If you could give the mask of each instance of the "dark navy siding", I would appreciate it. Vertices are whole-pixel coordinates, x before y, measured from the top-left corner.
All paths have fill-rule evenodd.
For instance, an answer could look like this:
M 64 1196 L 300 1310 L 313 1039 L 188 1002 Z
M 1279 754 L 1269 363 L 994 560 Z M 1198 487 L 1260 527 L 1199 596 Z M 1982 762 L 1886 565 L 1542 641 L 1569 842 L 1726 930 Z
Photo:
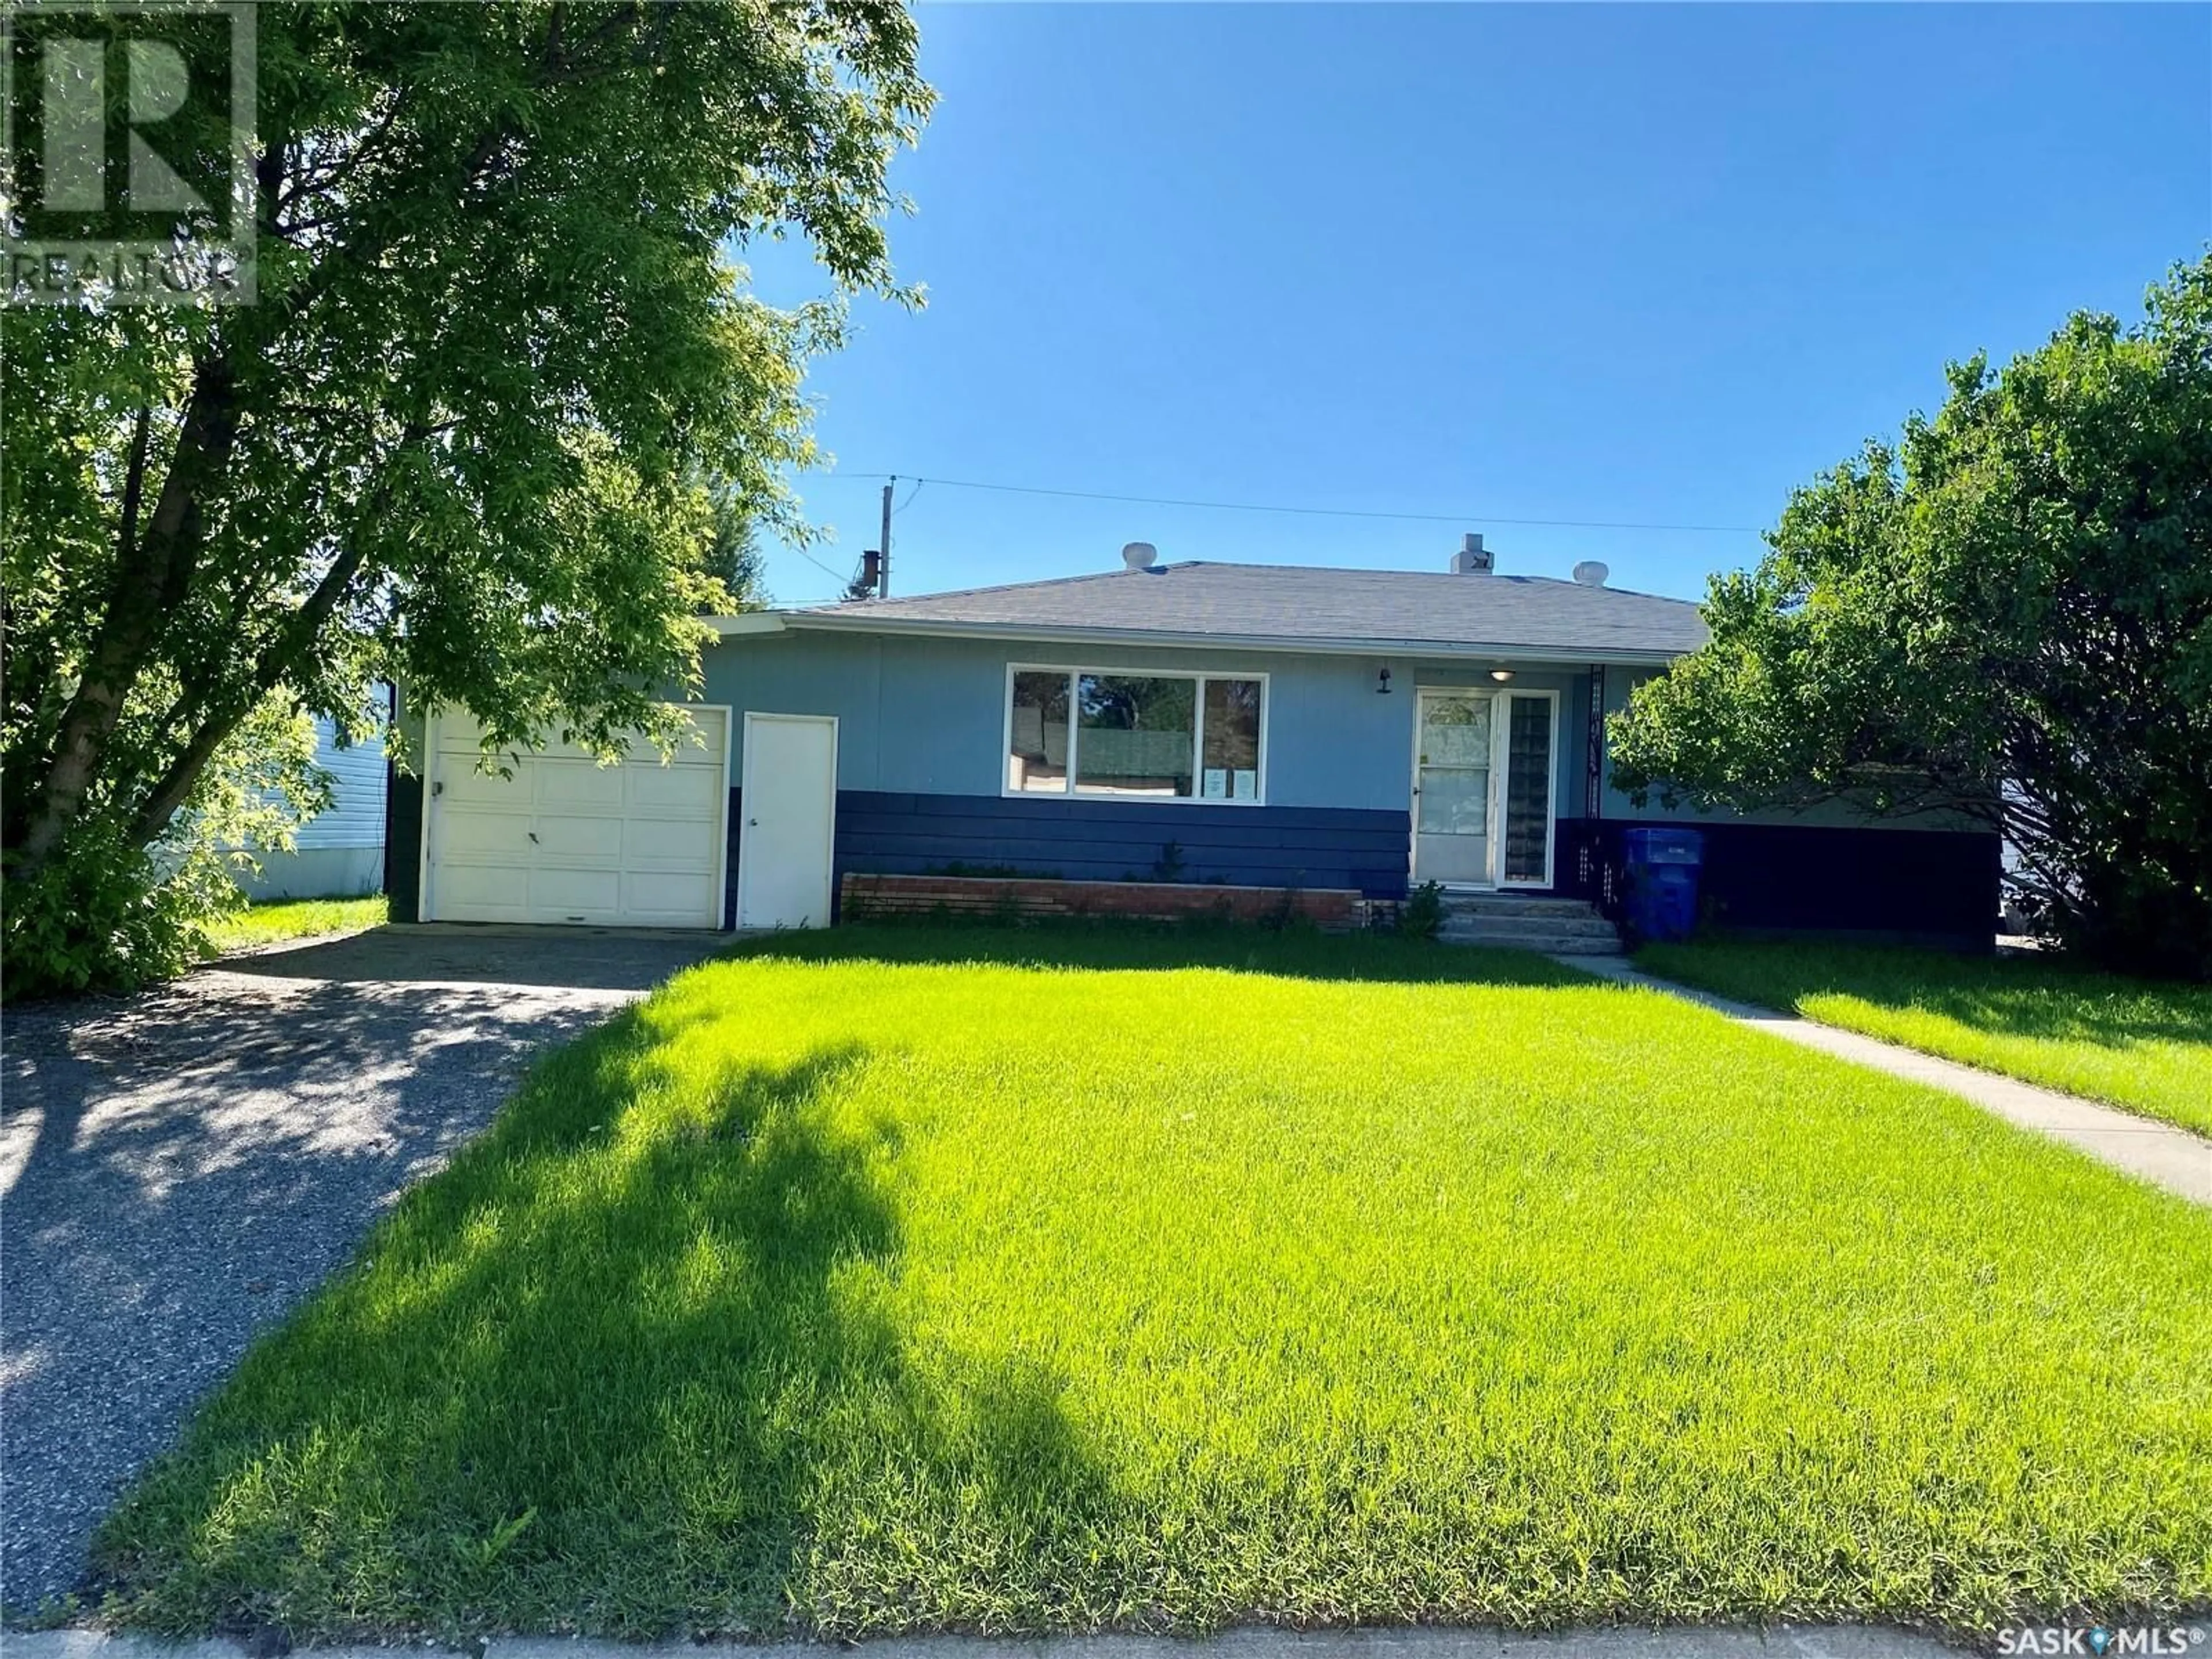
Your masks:
M 1695 824 L 1705 838 L 1700 886 L 1700 913 L 1711 926 L 1753 933 L 1850 933 L 1984 950 L 1992 947 L 2000 901 L 2001 850 L 1997 836 L 1984 832 L 1763 824 L 1710 820 Z M 1590 897 L 1612 912 L 1620 907 L 1623 831 L 1658 824 L 1658 820 L 1562 820 L 1558 846 L 1559 889 Z
M 726 884 L 723 924 L 726 930 L 736 927 L 737 887 L 742 819 L 740 788 L 732 785 L 730 789 L 726 831 Z M 834 910 L 836 895 L 833 887 L 832 902 Z
M 921 874 L 956 865 L 1079 879 L 1152 878 L 1171 841 L 1181 852 L 1180 879 L 1189 883 L 1355 890 L 1371 898 L 1402 898 L 1407 888 L 1411 819 L 1407 812 L 1353 809 L 1176 805 L 841 790 L 838 796 L 834 869 L 837 880 L 848 873 Z M 738 790 L 731 791 L 726 920 L 733 926 L 741 807 Z
M 920 873 L 950 864 L 1000 866 L 1075 879 L 1152 878 L 1172 843 L 1180 854 L 1180 878 L 1188 882 L 1355 890 L 1373 897 L 1401 897 L 1406 890 L 1410 823 L 1407 812 L 1356 809 L 1219 805 L 842 791 L 838 800 L 836 872 Z
M 401 774 L 387 761 L 386 786 L 386 806 L 383 888 L 387 896 L 389 919 L 395 922 L 416 922 L 419 918 L 422 878 L 421 856 L 423 791 L 422 778 Z

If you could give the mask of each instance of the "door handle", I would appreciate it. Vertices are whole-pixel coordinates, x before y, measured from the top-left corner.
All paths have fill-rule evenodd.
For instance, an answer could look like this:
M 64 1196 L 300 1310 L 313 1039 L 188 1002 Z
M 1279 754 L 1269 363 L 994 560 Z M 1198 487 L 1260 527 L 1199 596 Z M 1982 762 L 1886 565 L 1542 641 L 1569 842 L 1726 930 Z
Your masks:
M 538 843 L 539 838 L 536 832 L 532 831 L 527 831 L 528 837 L 534 843 Z
M 749 827 L 757 827 L 759 821 L 757 817 L 748 817 L 747 823 Z

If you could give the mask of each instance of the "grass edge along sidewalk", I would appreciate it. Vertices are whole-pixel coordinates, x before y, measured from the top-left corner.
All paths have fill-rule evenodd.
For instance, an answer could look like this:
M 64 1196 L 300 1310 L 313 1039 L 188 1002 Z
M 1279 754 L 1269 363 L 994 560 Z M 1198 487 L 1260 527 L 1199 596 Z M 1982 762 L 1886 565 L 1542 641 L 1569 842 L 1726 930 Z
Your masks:
M 1644 946 L 1634 961 L 1656 975 L 2154 1118 L 2201 1136 L 2212 1137 L 2212 987 L 2130 979 L 2043 960 L 2024 953 L 1990 958 L 1911 949 L 1789 943 L 1702 942 Z

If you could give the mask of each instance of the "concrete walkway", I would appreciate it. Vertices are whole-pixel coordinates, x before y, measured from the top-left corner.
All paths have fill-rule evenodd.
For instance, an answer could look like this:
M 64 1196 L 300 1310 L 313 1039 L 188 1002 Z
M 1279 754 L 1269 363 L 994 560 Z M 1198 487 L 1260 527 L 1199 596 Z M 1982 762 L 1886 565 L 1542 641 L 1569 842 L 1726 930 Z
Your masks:
M 1944 1089 L 2002 1118 L 2087 1153 L 2109 1165 L 2200 1203 L 2212 1206 L 2212 1143 L 2172 1127 L 2080 1098 L 1795 1016 L 1735 1000 L 1651 975 L 1618 957 L 1559 956 L 1556 960 L 1597 976 L 1680 997 L 1771 1034 L 1898 1077 Z
M 783 1643 L 767 1645 L 668 1644 L 641 1645 L 573 1638 L 492 1638 L 478 1650 L 482 1659 L 835 1659 L 841 1654 L 857 1659 L 1958 1659 L 1958 1651 L 1924 1634 L 1882 1626 L 1772 1625 L 1763 1629 L 1729 1626 L 1606 1627 L 1531 1633 L 1489 1628 L 1417 1628 L 1298 1632 L 1260 1628 L 1236 1629 L 1208 1639 L 1110 1635 L 1025 1639 L 947 1637 L 877 1638 L 854 1644 Z M 174 1646 L 82 1629 L 10 1635 L 7 1659 L 246 1659 L 247 1650 L 230 1641 L 205 1641 Z M 317 1659 L 393 1659 L 390 1647 L 316 1649 Z

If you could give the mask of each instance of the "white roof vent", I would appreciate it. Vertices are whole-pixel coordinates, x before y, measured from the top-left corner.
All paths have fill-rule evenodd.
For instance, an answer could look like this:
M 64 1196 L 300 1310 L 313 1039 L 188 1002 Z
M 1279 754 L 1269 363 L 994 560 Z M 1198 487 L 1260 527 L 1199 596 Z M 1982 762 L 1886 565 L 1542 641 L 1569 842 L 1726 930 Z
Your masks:
M 1583 561 L 1576 564 L 1571 572 L 1573 581 L 1587 586 L 1602 587 L 1609 576 L 1609 568 L 1604 562 L 1595 561 Z
M 1141 541 L 1133 541 L 1125 544 L 1121 550 L 1121 556 L 1127 568 L 1131 570 L 1143 570 L 1151 568 L 1158 559 L 1158 550 L 1154 544 Z
M 1454 574 L 1491 574 L 1494 567 L 1494 553 L 1484 548 L 1482 536 L 1477 532 L 1463 535 L 1462 550 L 1452 557 L 1451 569 Z

